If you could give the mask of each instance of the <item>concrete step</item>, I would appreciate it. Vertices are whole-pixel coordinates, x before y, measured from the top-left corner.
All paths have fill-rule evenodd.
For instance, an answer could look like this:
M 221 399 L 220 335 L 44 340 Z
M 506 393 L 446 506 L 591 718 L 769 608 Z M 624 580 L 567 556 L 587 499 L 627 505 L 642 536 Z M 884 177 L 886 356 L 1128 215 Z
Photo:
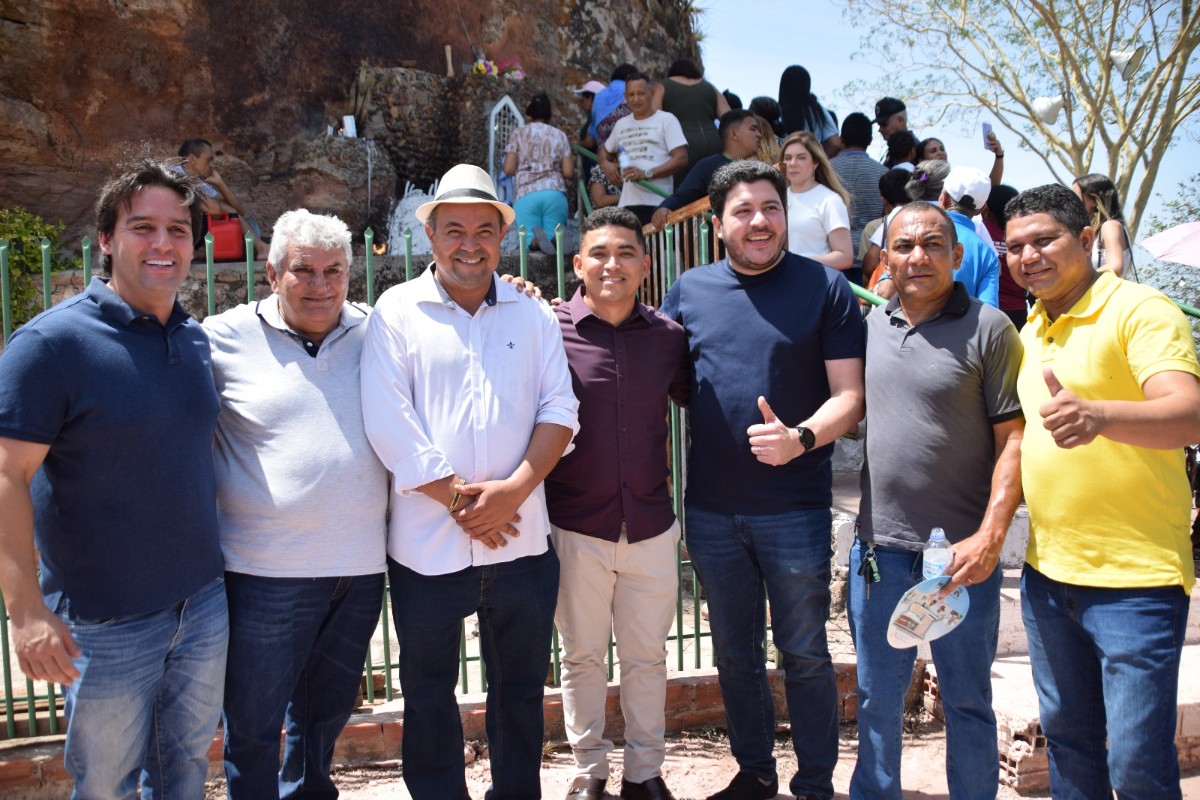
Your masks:
M 997 717 L 1002 783 L 1013 788 L 1020 794 L 1042 793 L 1049 791 L 1049 780 L 1046 741 L 1040 726 L 1038 704 L 1028 656 L 1015 654 L 997 657 L 992 670 L 993 706 Z M 1189 644 L 1184 646 L 1180 671 L 1175 741 L 1181 772 L 1200 767 L 1200 644 Z M 931 664 L 927 668 L 925 705 L 934 715 L 941 719 L 940 703 L 937 696 L 936 668 Z

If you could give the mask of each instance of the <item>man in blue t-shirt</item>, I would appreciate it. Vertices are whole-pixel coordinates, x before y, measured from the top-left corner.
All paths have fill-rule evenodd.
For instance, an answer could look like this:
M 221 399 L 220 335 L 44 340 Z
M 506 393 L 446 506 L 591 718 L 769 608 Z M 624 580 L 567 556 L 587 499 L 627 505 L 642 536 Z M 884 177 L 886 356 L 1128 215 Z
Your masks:
M 208 753 L 220 714 L 228 629 L 222 558 L 217 536 L 212 441 L 219 408 L 206 336 L 174 299 L 190 265 L 199 213 L 195 181 L 154 160 L 139 160 L 104 186 L 97 208 L 98 241 L 107 278 L 95 278 L 85 292 L 37 316 L 14 335 L 0 358 L 0 579 L 21 671 L 32 680 L 64 683 L 68 728 L 64 759 L 78 797 L 132 797 L 140 780 L 143 796 L 202 797 L 208 766 Z
M 738 160 L 717 170 L 710 185 L 714 226 L 728 253 L 727 259 L 685 272 L 668 293 L 661 311 L 684 326 L 694 367 L 689 409 L 691 438 L 685 503 L 686 545 L 707 593 L 711 626 L 732 751 L 741 769 L 728 786 L 709 800 L 773 799 L 779 790 L 774 757 L 774 706 L 767 679 L 762 643 L 765 635 L 765 593 L 770 595 L 774 642 L 781 655 L 798 769 L 789 786 L 796 797 L 832 798 L 832 774 L 838 757 L 838 709 L 836 681 L 824 630 L 830 607 L 832 442 L 855 426 L 863 414 L 864 329 L 857 301 L 840 272 L 786 251 L 786 184 L 777 170 L 759 162 Z

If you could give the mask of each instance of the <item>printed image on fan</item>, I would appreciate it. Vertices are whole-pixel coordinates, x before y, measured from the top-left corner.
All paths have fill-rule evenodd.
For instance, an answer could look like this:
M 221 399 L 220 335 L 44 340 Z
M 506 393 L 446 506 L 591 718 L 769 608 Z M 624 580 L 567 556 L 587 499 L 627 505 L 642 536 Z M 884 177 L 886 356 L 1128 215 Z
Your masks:
M 940 638 L 950 632 L 962 622 L 969 610 L 969 595 L 961 585 L 942 599 L 938 597 L 940 591 L 951 579 L 947 576 L 940 576 L 923 581 L 910 589 L 902 596 L 891 616 L 886 639 L 890 645 L 899 649 L 911 647 Z

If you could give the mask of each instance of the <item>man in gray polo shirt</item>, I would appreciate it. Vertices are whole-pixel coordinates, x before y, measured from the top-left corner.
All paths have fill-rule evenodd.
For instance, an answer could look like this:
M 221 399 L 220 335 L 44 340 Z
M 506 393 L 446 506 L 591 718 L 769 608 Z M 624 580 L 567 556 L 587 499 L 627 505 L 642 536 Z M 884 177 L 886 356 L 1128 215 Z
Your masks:
M 384 584 L 388 475 L 366 438 L 360 400 L 359 366 L 369 309 L 346 301 L 352 257 L 350 230 L 340 219 L 299 209 L 284 213 L 276 222 L 266 270 L 273 294 L 205 320 L 221 407 L 213 451 L 216 478 L 220 542 L 225 561 L 230 623 L 224 709 L 224 752 L 229 800 L 338 795 L 329 774 L 334 746 L 355 705 L 368 646 L 380 616 Z M 280 731 L 287 727 L 281 766 Z
M 944 528 L 954 555 L 945 572 L 970 595 L 969 612 L 959 627 L 931 644 L 946 721 L 949 792 L 955 797 L 994 797 L 998 783 L 997 736 L 991 701 L 990 666 L 997 648 L 1001 573 L 997 561 L 1020 496 L 1020 445 L 1024 424 L 1015 386 L 1023 350 L 1015 328 L 1003 313 L 972 298 L 953 276 L 964 251 L 945 212 L 926 202 L 904 206 L 891 223 L 881 259 L 897 290 L 895 297 L 867 317 L 866 393 L 867 433 L 858 536 L 851 553 L 850 625 L 857 652 L 859 750 L 850 790 L 853 797 L 899 799 L 903 700 L 915 657 L 915 648 L 896 650 L 885 641 L 890 615 L 904 592 L 922 579 L 922 550 L 933 527 Z

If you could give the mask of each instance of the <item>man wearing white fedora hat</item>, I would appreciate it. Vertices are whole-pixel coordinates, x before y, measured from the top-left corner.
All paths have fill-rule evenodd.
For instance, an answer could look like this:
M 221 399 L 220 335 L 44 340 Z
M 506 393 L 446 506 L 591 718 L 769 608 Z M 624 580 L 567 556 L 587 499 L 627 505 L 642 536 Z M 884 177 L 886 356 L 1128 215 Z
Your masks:
M 558 589 L 558 560 L 547 538 L 550 530 L 542 482 L 578 431 L 577 407 L 558 323 L 550 308 L 495 278 L 503 235 L 515 217 L 511 208 L 499 202 L 487 172 L 463 163 L 445 173 L 433 200 L 416 210 L 431 241 L 434 261 L 420 277 L 383 293 L 368 323 L 361 364 L 362 397 L 365 428 L 374 450 L 392 474 L 388 546 L 391 599 L 400 648 L 400 682 L 405 700 L 404 779 L 414 800 L 468 800 L 462 757 L 462 730 L 455 694 L 462 619 L 478 613 L 482 656 L 488 686 L 487 719 L 493 799 L 540 798 L 543 684 L 549 665 L 551 630 Z

